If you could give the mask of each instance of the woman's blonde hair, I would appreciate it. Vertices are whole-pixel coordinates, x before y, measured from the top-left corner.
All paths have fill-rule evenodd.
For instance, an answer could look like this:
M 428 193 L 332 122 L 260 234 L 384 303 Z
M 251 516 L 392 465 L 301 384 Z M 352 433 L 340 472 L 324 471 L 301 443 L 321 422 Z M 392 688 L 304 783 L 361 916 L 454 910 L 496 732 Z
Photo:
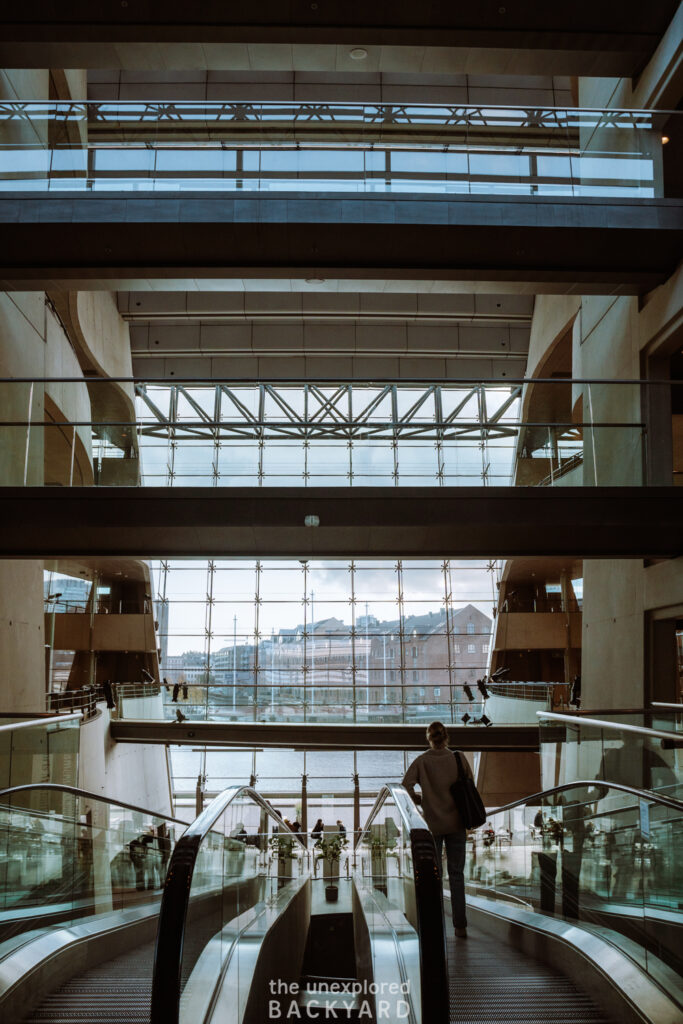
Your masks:
M 428 727 L 426 731 L 426 737 L 431 747 L 441 748 L 447 746 L 449 741 L 448 733 L 443 723 L 439 721 L 433 721 Z

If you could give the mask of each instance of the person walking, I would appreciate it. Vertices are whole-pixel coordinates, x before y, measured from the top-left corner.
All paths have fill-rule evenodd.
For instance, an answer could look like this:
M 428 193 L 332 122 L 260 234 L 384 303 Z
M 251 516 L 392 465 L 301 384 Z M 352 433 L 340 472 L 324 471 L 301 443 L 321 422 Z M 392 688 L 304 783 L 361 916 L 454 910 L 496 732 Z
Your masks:
M 320 839 L 324 829 L 323 819 L 319 817 L 314 827 L 311 831 L 311 836 L 314 841 Z
M 444 724 L 436 720 L 427 727 L 426 734 L 430 749 L 416 758 L 407 770 L 402 783 L 416 803 L 421 802 L 423 814 L 428 826 L 434 837 L 439 861 L 445 844 L 450 887 L 452 914 L 456 937 L 467 938 L 467 927 L 464 880 L 464 868 L 466 852 L 466 832 L 449 788 L 456 782 L 459 776 L 458 761 L 448 746 L 448 734 Z M 459 754 L 466 777 L 472 778 L 472 770 L 465 757 Z M 421 799 L 417 798 L 414 788 L 418 784 L 421 790 Z

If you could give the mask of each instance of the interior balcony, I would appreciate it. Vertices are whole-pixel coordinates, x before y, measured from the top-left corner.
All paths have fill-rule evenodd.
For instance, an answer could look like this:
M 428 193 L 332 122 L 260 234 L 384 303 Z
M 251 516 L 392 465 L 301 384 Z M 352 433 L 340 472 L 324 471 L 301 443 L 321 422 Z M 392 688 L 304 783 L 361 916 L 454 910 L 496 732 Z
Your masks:
M 166 288 L 187 290 L 188 281 L 214 282 L 231 278 L 451 280 L 482 290 L 523 282 L 529 291 L 641 294 L 668 279 L 678 263 L 681 244 L 680 178 L 670 137 L 677 138 L 677 114 L 666 111 L 599 111 L 420 104 L 101 102 L 3 104 L 0 109 L 3 172 L 0 182 L 0 219 L 6 239 L 0 273 L 10 287 L 32 289 L 50 281 L 53 289 L 142 289 L 163 280 Z

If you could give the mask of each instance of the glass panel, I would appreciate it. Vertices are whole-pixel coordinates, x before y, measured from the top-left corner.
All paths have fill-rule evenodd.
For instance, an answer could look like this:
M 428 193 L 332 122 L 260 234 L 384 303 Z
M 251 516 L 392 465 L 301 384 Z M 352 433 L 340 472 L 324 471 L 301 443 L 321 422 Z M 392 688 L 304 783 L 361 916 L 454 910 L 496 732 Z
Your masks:
M 3 717 L 0 721 L 0 780 L 0 789 L 31 784 L 37 776 L 42 776 L 47 783 L 76 786 L 78 778 L 78 763 L 80 743 L 80 721 L 76 719 L 60 722 L 43 723 L 39 721 L 29 722 Z M 21 727 L 12 729 L 13 724 Z
M 420 716 L 456 714 L 450 703 L 453 687 L 485 675 L 490 643 L 492 590 L 497 566 L 480 561 L 391 560 L 367 561 L 170 561 L 159 562 L 153 574 L 154 601 L 160 626 L 161 672 L 169 687 L 144 693 L 133 686 L 118 685 L 120 713 L 130 715 L 175 718 L 178 710 L 189 717 L 215 719 L 400 721 L 406 713 L 411 721 L 420 705 Z
M 571 785 L 542 797 L 540 803 L 519 805 L 491 816 L 485 826 L 469 835 L 468 892 L 525 905 L 536 911 L 578 921 L 583 929 L 593 930 L 616 945 L 661 983 L 665 967 L 683 973 L 678 934 L 670 913 L 683 901 L 683 879 L 674 866 L 679 850 L 682 827 L 682 808 L 651 801 L 596 781 L 594 785 Z
M 308 856 L 305 846 L 282 823 L 282 819 L 267 811 L 248 794 L 241 791 L 219 815 L 201 841 L 191 881 L 182 948 L 181 983 L 179 1022 L 193 1022 L 205 1015 L 219 980 L 242 1003 L 246 1001 L 250 989 L 253 966 L 253 950 L 250 946 L 307 876 Z
M 402 993 L 387 993 L 386 997 L 395 1019 L 407 1016 L 411 1009 L 416 1020 L 421 1021 L 421 989 L 417 897 L 413 865 L 410 830 L 406 825 L 393 798 L 388 796 L 362 832 L 356 853 L 354 879 L 369 931 L 374 979 L 383 981 L 388 971 L 386 952 L 389 941 L 402 961 L 404 984 Z M 397 969 L 393 979 L 400 976 Z
M 101 918 L 104 927 L 111 912 L 147 903 L 157 909 L 172 848 L 185 826 L 180 822 L 144 811 L 134 810 L 90 796 L 80 797 L 67 790 L 34 788 L 0 798 L 0 957 L 24 940 L 25 935 L 63 928 L 85 917 L 91 922 Z
M 605 726 L 582 721 L 578 716 L 575 722 L 546 718 L 540 719 L 542 776 L 545 785 L 551 775 L 561 783 L 579 779 L 601 779 L 645 790 L 651 790 L 679 800 L 683 793 L 681 759 L 682 742 L 677 737 L 677 715 L 657 714 L 656 719 L 661 722 L 668 718 L 670 730 L 662 729 L 663 736 L 631 731 L 627 726 L 635 726 L 647 729 L 654 716 L 648 712 L 602 714 L 596 712 L 596 718 L 605 719 Z M 625 728 L 619 728 L 621 718 Z M 554 774 L 559 767 L 559 777 Z

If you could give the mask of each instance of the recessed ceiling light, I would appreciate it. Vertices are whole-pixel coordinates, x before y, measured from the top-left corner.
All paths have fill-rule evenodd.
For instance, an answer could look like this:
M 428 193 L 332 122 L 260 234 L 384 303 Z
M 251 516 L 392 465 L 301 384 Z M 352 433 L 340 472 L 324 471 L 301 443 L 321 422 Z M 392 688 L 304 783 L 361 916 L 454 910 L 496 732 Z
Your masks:
M 669 136 L 663 135 L 661 139 L 662 143 L 663 144 L 667 144 L 670 140 Z
M 325 283 L 325 279 L 321 278 L 306 278 L 305 281 L 309 284 L 318 284 Z
M 349 52 L 351 59 L 356 60 L 362 60 L 366 59 L 368 55 L 368 51 L 366 49 L 359 47 L 353 47 Z

